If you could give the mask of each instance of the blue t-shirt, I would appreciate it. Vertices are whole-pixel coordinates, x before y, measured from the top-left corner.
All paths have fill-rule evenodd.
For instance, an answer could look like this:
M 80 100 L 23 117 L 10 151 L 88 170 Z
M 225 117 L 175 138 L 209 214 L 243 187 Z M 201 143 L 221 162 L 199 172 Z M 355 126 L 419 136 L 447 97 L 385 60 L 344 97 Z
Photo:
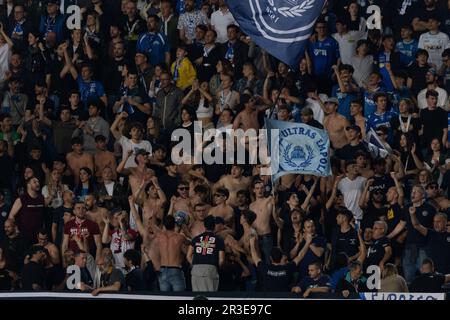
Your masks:
M 383 126 L 387 127 L 388 131 L 388 142 L 391 143 L 393 138 L 393 132 L 391 126 L 391 119 L 398 116 L 397 114 L 391 111 L 386 111 L 382 114 L 379 114 L 375 113 L 371 114 L 367 119 L 367 131 L 369 131 L 371 127 L 372 128 L 376 131 L 378 127 Z
M 137 45 L 137 52 L 146 52 L 150 65 L 154 66 L 160 63 L 165 63 L 165 54 L 170 52 L 170 46 L 169 42 L 167 38 L 164 34 L 160 33 L 152 33 L 148 32 L 141 35 L 138 40 Z
M 407 98 L 411 99 L 411 94 L 410 89 L 406 86 L 404 86 L 398 89 L 395 89 L 393 94 L 391 95 L 392 111 L 399 113 L 399 104 L 400 100 Z
M 364 91 L 363 95 L 364 97 L 364 117 L 368 118 L 369 115 L 373 114 L 376 110 L 376 105 L 374 101 L 374 95 L 377 93 L 381 92 L 385 92 L 385 90 L 383 87 L 379 87 L 375 92 L 369 92 L 365 90 Z
M 394 86 L 392 82 L 388 71 L 386 67 L 386 63 L 390 62 L 390 54 L 385 52 L 380 52 L 378 55 L 378 63 L 379 71 L 382 76 L 382 83 L 384 87 L 385 87 L 387 92 L 393 92 L 394 88 Z
M 398 42 L 396 45 L 396 50 L 401 53 L 400 54 L 400 62 L 404 67 L 408 66 L 415 61 L 415 55 L 418 49 L 418 41 L 414 39 L 411 42 L 407 43 L 403 41 Z
M 314 71 L 316 76 L 327 76 L 331 78 L 332 72 L 332 66 L 337 63 L 337 61 L 340 57 L 339 46 L 336 40 L 331 37 L 329 37 L 322 41 L 318 40 L 314 43 L 310 42 L 308 50 L 313 63 Z
M 98 81 L 93 80 L 93 81 L 88 82 L 84 81 L 80 75 L 79 75 L 77 79 L 77 81 L 80 93 L 80 97 L 81 101 L 85 104 L 91 99 L 96 100 L 105 95 L 105 91 L 103 85 Z
M 338 111 L 338 113 L 342 115 L 348 119 L 349 120 L 351 120 L 350 109 L 350 105 L 353 100 L 357 99 L 358 95 L 355 93 L 342 93 L 339 85 L 334 85 L 332 91 L 332 96 L 337 98 L 339 102 Z

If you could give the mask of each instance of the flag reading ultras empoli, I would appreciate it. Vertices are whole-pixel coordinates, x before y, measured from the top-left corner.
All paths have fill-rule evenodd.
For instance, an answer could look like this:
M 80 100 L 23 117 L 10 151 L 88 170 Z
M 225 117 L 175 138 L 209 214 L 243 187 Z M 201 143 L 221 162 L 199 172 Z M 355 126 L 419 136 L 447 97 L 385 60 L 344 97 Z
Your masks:
M 226 0 L 232 14 L 242 30 L 246 34 L 258 45 L 277 58 L 291 66 L 297 68 L 300 60 L 304 53 L 306 43 L 313 31 L 314 25 L 324 6 L 326 0 Z
M 330 159 L 329 153 L 330 145 L 329 136 L 325 131 L 305 124 L 274 120 L 265 118 L 265 122 L 267 131 L 267 138 L 271 162 L 271 171 L 272 175 L 275 180 L 286 174 L 309 174 L 317 176 L 327 176 L 331 175 Z M 272 132 L 277 132 L 277 139 L 273 138 Z

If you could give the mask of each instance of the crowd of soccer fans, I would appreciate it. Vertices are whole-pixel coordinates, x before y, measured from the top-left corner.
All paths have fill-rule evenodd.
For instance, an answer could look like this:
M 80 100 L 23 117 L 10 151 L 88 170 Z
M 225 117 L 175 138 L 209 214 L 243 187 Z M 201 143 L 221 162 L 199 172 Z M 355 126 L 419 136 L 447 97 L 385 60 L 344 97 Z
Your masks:
M 327 0 L 298 66 L 289 66 L 268 54 L 240 29 L 224 0 L 45 0 L 3 0 L 0 15 L 0 291 L 80 291 L 97 295 L 103 292 L 237 291 L 293 292 L 304 298 L 333 293 L 346 297 L 366 291 L 403 292 L 443 292 L 450 279 L 450 169 L 448 129 L 450 125 L 450 0 Z M 177 164 L 171 154 L 181 128 L 194 137 L 194 123 L 200 122 L 204 130 L 216 128 L 225 137 L 228 129 L 262 129 L 265 117 L 308 125 L 327 131 L 331 144 L 331 177 L 289 174 L 275 181 L 260 172 L 265 164 Z M 381 29 L 373 29 L 368 6 L 377 5 L 381 10 Z M 68 9 L 72 4 L 81 7 L 81 28 L 77 28 Z M 380 271 L 379 287 L 370 281 L 374 269 Z M 366 136 L 378 137 L 378 149 L 366 141 Z M 215 152 L 226 152 L 227 145 L 219 145 Z

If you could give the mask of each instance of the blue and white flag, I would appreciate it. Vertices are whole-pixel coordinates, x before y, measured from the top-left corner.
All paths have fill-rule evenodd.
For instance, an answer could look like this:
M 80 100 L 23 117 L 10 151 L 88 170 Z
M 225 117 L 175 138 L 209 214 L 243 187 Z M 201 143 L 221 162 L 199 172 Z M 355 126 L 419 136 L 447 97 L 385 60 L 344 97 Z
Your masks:
M 367 150 L 368 150 L 373 158 L 385 158 L 393 152 L 391 148 L 390 147 L 385 145 L 381 140 L 381 139 L 374 130 L 372 127 L 366 135 L 365 141 Z
M 326 0 L 229 0 L 226 1 L 233 16 L 239 24 L 241 29 L 258 45 L 274 56 L 292 67 L 297 68 L 300 60 L 304 53 L 306 43 L 313 31 L 315 22 L 321 13 Z
M 269 148 L 271 163 L 271 171 L 274 181 L 282 176 L 288 174 L 308 174 L 318 176 L 327 176 L 331 175 L 330 157 L 329 153 L 330 145 L 329 136 L 325 131 L 305 124 L 274 120 L 265 118 L 267 133 L 267 139 Z

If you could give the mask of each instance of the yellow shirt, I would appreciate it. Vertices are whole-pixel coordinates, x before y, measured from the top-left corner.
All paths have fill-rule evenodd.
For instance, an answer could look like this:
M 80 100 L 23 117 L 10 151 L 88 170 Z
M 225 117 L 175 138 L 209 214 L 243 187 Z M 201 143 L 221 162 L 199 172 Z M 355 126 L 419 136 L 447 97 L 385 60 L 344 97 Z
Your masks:
M 183 58 L 179 64 L 178 69 L 177 75 L 175 71 L 177 65 L 177 61 L 174 62 L 171 67 L 171 72 L 176 82 L 176 86 L 183 90 L 192 85 L 193 82 L 196 77 L 196 71 L 192 64 L 188 58 Z

